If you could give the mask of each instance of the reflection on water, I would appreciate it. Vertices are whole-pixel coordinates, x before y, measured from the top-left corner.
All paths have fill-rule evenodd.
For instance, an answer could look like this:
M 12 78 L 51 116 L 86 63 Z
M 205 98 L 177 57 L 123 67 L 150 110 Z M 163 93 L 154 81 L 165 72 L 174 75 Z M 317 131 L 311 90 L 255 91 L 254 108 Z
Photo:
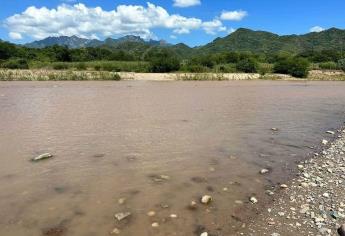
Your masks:
M 205 82 L 154 82 L 125 81 L 117 82 L 0 82 L 0 235 L 12 236 L 63 235 L 107 235 L 115 228 L 120 229 L 122 235 L 167 235 L 196 235 L 204 231 L 217 235 L 231 235 L 251 216 L 255 216 L 262 203 L 269 201 L 269 197 L 265 195 L 265 190 L 287 179 L 294 169 L 294 162 L 303 158 L 317 146 L 327 130 L 339 128 L 344 120 L 345 96 L 345 84 L 336 82 L 281 82 L 263 81 Z M 213 196 L 214 201 L 208 207 L 200 204 L 194 209 L 188 207 L 192 200 L 199 202 L 200 197 L 205 194 Z M 30 158 L 45 152 L 55 154 L 52 159 L 36 163 L 29 162 Z M 131 216 L 120 222 L 113 217 L 118 212 L 131 212 Z M 258 205 L 250 205 L 247 198 L 254 195 L 260 200 Z M 264 167 L 272 171 L 265 176 L 258 173 Z M 151 226 L 152 222 L 159 222 L 158 229 Z M 155 216 L 147 216 L 148 211 L 155 211 Z M 278 132 L 272 131 L 272 127 L 279 128 Z M 175 214 L 178 218 L 171 218 L 170 214 Z

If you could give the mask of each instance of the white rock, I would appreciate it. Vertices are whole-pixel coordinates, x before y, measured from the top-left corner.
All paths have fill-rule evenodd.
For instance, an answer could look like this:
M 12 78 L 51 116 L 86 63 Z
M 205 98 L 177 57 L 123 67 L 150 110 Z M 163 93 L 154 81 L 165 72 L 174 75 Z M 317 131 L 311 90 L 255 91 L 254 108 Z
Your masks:
M 260 172 L 260 174 L 265 174 L 269 172 L 269 170 L 267 169 L 262 169 Z
M 328 141 L 324 139 L 323 138 L 322 143 L 323 145 L 327 145 L 328 143 Z
M 280 187 L 284 189 L 288 188 L 289 187 L 285 184 L 281 184 Z
M 302 170 L 304 167 L 303 165 L 297 165 L 298 169 Z
M 146 214 L 151 217 L 152 217 L 156 215 L 155 211 L 150 211 Z
M 253 195 L 252 197 L 249 198 L 251 199 L 249 199 L 252 204 L 254 204 L 258 203 L 257 197 L 256 199 Z
M 333 135 L 336 133 L 333 131 L 328 131 L 325 133 Z
M 158 222 L 154 222 L 154 224 L 153 222 L 151 226 L 154 228 L 155 228 L 159 227 L 159 223 Z
M 208 236 L 208 233 L 206 232 L 204 232 L 199 235 L 201 236 Z
M 120 234 L 120 230 L 116 228 L 114 228 L 111 233 L 110 231 L 110 234 L 115 235 L 113 234 L 118 234 L 116 235 Z
M 45 153 L 43 154 L 42 154 L 33 158 L 32 157 L 32 161 L 38 161 L 50 158 L 54 157 L 53 156 L 53 155 L 49 153 Z
M 120 221 L 121 221 L 126 218 L 130 216 L 132 214 L 129 212 L 123 212 L 125 213 L 121 212 L 119 213 L 118 213 L 114 215 L 117 220 Z
M 208 204 L 212 201 L 212 197 L 208 195 L 204 195 L 201 199 L 201 203 L 206 204 Z

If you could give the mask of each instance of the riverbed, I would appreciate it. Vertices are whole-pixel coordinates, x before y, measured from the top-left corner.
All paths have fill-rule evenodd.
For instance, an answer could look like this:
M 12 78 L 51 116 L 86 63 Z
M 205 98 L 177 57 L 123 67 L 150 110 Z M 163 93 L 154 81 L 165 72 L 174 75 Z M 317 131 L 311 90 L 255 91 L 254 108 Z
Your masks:
M 0 235 L 12 236 L 63 235 L 107 235 L 112 232 L 130 236 L 173 235 L 189 236 L 208 231 L 210 235 L 232 235 L 242 227 L 245 222 L 259 214 L 263 206 L 271 201 L 266 191 L 291 178 L 296 171 L 296 162 L 307 158 L 317 150 L 322 139 L 333 139 L 326 131 L 340 128 L 345 120 L 345 82 L 275 81 L 207 81 L 201 82 L 173 81 L 49 82 L 0 82 Z M 51 153 L 54 157 L 35 163 L 29 160 L 43 153 Z M 200 204 L 200 198 L 204 195 L 210 195 L 213 200 L 209 205 Z M 132 215 L 120 221 L 114 218 L 114 214 L 128 212 Z M 254 206 L 249 200 L 253 195 L 260 201 Z M 263 168 L 270 171 L 264 175 L 259 173 Z M 190 208 L 191 201 L 198 202 L 196 207 Z

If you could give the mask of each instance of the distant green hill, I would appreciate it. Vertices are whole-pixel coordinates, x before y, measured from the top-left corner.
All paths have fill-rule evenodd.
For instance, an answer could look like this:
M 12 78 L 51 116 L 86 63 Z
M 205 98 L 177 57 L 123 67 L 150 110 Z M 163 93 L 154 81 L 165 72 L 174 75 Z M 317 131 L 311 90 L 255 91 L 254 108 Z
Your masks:
M 283 51 L 295 52 L 300 52 L 308 50 L 322 50 L 335 49 L 340 50 L 343 46 L 345 50 L 345 30 L 333 28 L 317 33 L 310 33 L 302 35 L 295 35 L 281 36 L 269 32 L 261 31 L 257 31 L 241 28 L 233 33 L 223 38 L 217 38 L 212 42 L 204 46 L 197 48 L 198 53 L 209 53 L 229 51 L 247 51 L 261 53 Z

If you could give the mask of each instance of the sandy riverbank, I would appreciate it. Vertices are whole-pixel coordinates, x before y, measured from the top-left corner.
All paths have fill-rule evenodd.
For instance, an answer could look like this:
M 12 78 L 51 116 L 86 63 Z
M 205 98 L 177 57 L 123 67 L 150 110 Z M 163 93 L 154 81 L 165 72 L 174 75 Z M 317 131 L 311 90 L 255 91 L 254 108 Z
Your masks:
M 299 172 L 296 178 L 282 186 L 278 192 L 273 204 L 266 207 L 264 211 L 253 219 L 242 231 L 237 234 L 242 235 L 252 235 L 293 236 L 320 235 L 338 235 L 337 231 L 341 225 L 345 223 L 345 129 L 337 134 L 338 139 L 331 143 L 325 150 L 320 153 L 315 153 L 312 159 L 296 164 Z
M 327 71 L 315 70 L 311 71 L 308 78 L 304 79 L 291 77 L 292 76 L 281 74 L 270 74 L 262 75 L 255 73 L 146 73 L 124 72 L 93 71 L 83 71 L 61 70 L 14 70 L 0 69 L 0 81 L 46 81 L 51 80 L 55 81 L 60 80 L 126 80 L 149 81 L 164 81 L 187 80 L 193 80 L 197 81 L 206 80 L 213 80 L 217 81 L 222 80 L 285 80 L 299 81 L 312 80 L 320 80 L 333 81 L 345 80 L 345 73 L 340 71 Z

